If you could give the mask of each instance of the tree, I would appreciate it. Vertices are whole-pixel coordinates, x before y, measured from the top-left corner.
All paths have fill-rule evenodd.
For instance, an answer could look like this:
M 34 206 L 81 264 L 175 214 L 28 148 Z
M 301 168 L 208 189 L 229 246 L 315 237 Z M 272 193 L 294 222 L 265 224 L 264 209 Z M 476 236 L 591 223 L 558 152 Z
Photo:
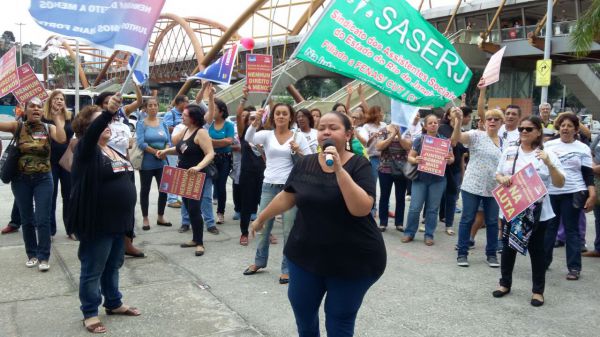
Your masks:
M 12 31 L 6 31 L 2 34 L 2 38 L 7 44 L 11 42 L 15 42 L 16 40 Z
M 71 76 L 74 72 L 75 67 L 74 63 L 72 59 L 68 57 L 61 57 L 59 56 L 52 60 L 51 66 L 55 77 L 55 82 L 57 86 L 63 88 L 70 83 L 69 80 Z
M 579 57 L 583 57 L 589 54 L 591 48 L 594 41 L 600 41 L 600 0 L 592 0 L 589 8 L 577 21 L 575 29 L 571 35 L 571 42 L 575 50 L 575 54 Z

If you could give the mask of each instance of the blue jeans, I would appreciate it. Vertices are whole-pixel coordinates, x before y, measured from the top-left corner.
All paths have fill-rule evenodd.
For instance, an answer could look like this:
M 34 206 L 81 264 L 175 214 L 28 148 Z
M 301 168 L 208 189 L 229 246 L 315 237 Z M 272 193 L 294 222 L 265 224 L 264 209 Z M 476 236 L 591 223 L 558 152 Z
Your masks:
M 369 160 L 371 164 L 371 171 L 373 176 L 375 180 L 375 184 L 377 184 L 378 178 L 378 169 L 380 165 L 380 158 L 375 156 L 370 158 Z M 377 197 L 375 193 L 374 198 L 374 203 L 372 213 L 374 217 L 377 210 Z
M 389 217 L 388 213 L 389 209 L 389 203 L 392 186 L 395 186 L 395 198 L 396 202 L 395 215 L 395 226 L 402 226 L 404 219 L 405 197 L 407 186 L 407 179 L 402 176 L 392 176 L 392 174 L 379 172 L 380 197 L 379 204 L 379 212 L 380 226 L 387 226 Z
M 169 166 L 176 167 L 177 165 L 178 160 L 178 156 L 176 155 L 170 155 L 168 156 L 167 157 L 167 161 Z M 168 194 L 167 197 L 167 203 L 170 204 L 178 201 L 179 200 L 179 196 L 174 194 Z
M 485 197 L 470 193 L 463 190 L 462 192 L 463 207 L 461 219 L 459 224 L 458 235 L 458 256 L 468 256 L 468 252 L 470 237 L 470 232 L 476 216 L 480 203 L 483 205 L 484 217 L 486 228 L 486 256 L 496 256 L 498 244 L 498 233 L 499 207 L 493 197 Z
M 323 297 L 327 294 L 325 301 L 325 324 L 328 337 L 353 336 L 356 317 L 366 293 L 371 286 L 376 282 L 377 278 L 371 277 L 357 278 L 325 277 L 309 272 L 289 261 L 290 277 L 288 292 L 288 297 L 295 316 L 299 337 L 307 337 L 320 336 L 319 323 L 319 310 Z
M 545 245 L 545 255 L 546 269 L 552 264 L 554 245 L 560 221 L 562 220 L 566 233 L 566 257 L 568 270 L 582 271 L 581 252 L 581 242 L 578 224 L 581 209 L 573 207 L 573 197 L 574 193 L 567 193 L 569 194 L 550 195 L 550 199 L 555 216 L 549 223 L 546 233 L 544 247 Z
M 62 201 L 62 214 L 63 224 L 66 229 L 67 217 L 69 213 L 69 202 L 71 186 L 71 174 L 63 168 L 57 163 L 52 163 L 53 190 L 50 222 L 51 228 L 51 235 L 54 236 L 57 230 L 56 221 L 56 203 L 58 195 L 58 186 L 60 180 L 60 189 Z M 72 234 L 67 232 L 66 235 Z
M 80 284 L 79 289 L 79 296 L 81 304 L 80 308 L 85 319 L 96 316 L 98 316 L 98 307 L 102 301 L 102 296 L 104 296 L 104 302 L 103 306 L 107 309 L 114 309 L 119 308 L 122 304 L 121 300 L 122 296 L 119 290 L 119 270 L 123 264 L 124 260 L 124 234 L 111 234 L 97 233 L 93 239 L 80 241 L 78 253 L 78 257 L 81 262 Z
M 231 153 L 219 153 L 215 155 L 214 162 L 218 172 L 218 176 L 214 183 L 215 188 L 218 202 L 217 207 L 217 213 L 221 214 L 225 214 L 225 207 L 227 198 L 226 190 L 226 186 L 228 178 L 232 168 L 232 157 Z
M 200 206 L 203 219 L 207 229 L 210 228 L 215 227 L 215 223 L 213 211 L 212 206 L 212 189 L 213 191 L 212 179 L 207 177 L 204 184 L 201 202 Z M 183 203 L 180 210 L 182 219 L 182 225 L 190 225 L 190 218 L 187 209 Z
M 19 174 L 12 180 L 11 187 L 21 218 L 21 223 L 26 253 L 29 259 L 36 258 L 41 261 L 48 261 L 50 256 L 51 240 L 50 238 L 51 234 L 50 223 L 53 186 L 52 173 L 47 173 L 23 174 Z
M 425 182 L 419 179 L 412 180 L 411 200 L 404 233 L 405 236 L 414 237 L 417 231 L 419 222 L 419 215 L 424 205 L 425 205 L 425 237 L 433 239 L 437 224 L 437 217 L 442 195 L 443 195 L 446 185 L 446 178 L 438 181 L 432 182 L 431 181 Z
M 274 218 L 267 221 L 257 241 L 257 249 L 255 259 L 255 265 L 260 268 L 266 267 L 268 262 L 270 241 L 269 239 L 274 223 Z M 263 183 L 259 211 L 262 212 L 279 192 L 283 191 L 283 185 Z M 297 208 L 294 207 L 283 213 L 283 241 L 284 247 L 296 217 Z M 284 254 L 282 261 L 281 268 L 281 274 L 289 274 L 288 267 L 288 261 Z

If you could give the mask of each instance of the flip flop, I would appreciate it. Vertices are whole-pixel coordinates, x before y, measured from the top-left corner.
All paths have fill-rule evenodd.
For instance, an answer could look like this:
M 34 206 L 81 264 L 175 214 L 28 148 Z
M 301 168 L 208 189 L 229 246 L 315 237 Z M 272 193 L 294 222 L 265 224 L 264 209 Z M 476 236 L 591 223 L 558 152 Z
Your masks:
M 88 332 L 96 334 L 106 333 L 108 331 L 107 330 L 103 323 L 99 321 L 99 322 L 92 324 L 88 326 L 85 325 L 85 320 L 81 323 L 83 323 L 83 325 Z
M 150 230 L 150 226 L 149 225 L 146 225 L 142 226 L 142 228 L 145 232 L 146 231 Z
M 105 309 L 106 314 L 109 315 L 114 315 L 133 316 L 140 316 L 141 314 L 141 312 L 135 307 L 128 307 L 127 310 L 126 310 L 122 312 L 117 312 L 113 310 L 115 309 Z

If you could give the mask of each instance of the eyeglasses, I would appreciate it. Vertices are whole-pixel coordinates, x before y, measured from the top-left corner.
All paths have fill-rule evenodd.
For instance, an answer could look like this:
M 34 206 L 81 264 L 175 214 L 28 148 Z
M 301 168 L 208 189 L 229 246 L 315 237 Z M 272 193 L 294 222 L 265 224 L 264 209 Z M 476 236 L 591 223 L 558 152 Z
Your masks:
M 489 117 L 485 119 L 488 121 L 492 121 L 496 122 L 501 120 L 501 118 L 495 117 Z
M 524 132 L 522 131 L 527 131 L 529 133 L 537 129 L 533 127 L 519 127 L 517 128 L 520 133 Z

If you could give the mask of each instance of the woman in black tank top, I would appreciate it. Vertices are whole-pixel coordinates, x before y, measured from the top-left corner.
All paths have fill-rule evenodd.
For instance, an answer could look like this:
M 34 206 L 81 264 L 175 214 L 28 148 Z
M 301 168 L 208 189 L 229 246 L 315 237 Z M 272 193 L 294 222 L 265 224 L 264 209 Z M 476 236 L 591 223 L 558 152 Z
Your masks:
M 205 110 L 197 104 L 189 104 L 182 113 L 183 123 L 187 128 L 185 131 L 174 137 L 173 142 L 177 146 L 158 151 L 157 156 L 163 159 L 168 155 L 179 155 L 178 167 L 192 171 L 200 172 L 213 161 L 214 153 L 211 140 L 207 131 L 203 129 Z M 203 221 L 200 207 L 201 201 L 186 198 L 182 198 L 184 204 L 188 211 L 192 227 L 193 236 L 192 241 L 181 244 L 181 248 L 196 247 L 195 255 L 200 256 L 204 254 L 205 249 L 203 243 Z

